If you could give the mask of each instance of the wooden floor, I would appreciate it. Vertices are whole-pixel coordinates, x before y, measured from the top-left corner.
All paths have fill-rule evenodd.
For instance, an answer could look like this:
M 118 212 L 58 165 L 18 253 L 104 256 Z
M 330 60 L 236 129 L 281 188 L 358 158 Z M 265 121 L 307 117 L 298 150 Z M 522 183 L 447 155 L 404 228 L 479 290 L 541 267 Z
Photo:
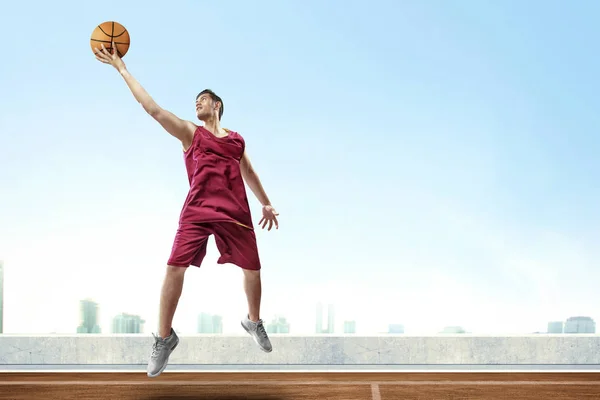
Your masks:
M 522 400 L 535 399 L 600 399 L 600 373 L 596 372 L 531 372 L 451 372 L 445 373 L 413 372 L 317 372 L 311 373 L 295 372 L 166 372 L 158 378 L 148 378 L 145 373 L 123 372 L 91 372 L 87 373 L 59 372 L 30 373 L 26 372 L 0 372 L 0 399 L 22 400 L 26 399 L 65 400 L 239 400 L 398 400 L 475 399 L 479 400 L 496 399 Z

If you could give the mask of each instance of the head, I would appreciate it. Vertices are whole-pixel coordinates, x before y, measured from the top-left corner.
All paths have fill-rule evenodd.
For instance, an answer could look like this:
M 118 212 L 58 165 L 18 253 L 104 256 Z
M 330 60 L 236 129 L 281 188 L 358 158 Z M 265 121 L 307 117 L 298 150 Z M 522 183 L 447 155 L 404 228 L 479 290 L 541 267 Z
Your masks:
M 218 96 L 210 89 L 206 89 L 200 92 L 196 98 L 196 113 L 199 120 L 206 121 L 214 118 L 220 121 L 223 114 L 223 103 L 222 99 Z

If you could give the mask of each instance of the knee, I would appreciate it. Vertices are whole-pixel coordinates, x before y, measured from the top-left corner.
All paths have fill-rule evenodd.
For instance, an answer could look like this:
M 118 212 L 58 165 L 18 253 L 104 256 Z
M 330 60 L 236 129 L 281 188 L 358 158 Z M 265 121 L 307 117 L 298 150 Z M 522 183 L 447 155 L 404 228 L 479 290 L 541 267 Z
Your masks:
M 179 266 L 167 265 L 166 271 L 166 275 L 171 276 L 183 276 L 188 268 Z
M 246 279 L 260 279 L 260 270 L 257 270 L 243 269 L 244 275 Z

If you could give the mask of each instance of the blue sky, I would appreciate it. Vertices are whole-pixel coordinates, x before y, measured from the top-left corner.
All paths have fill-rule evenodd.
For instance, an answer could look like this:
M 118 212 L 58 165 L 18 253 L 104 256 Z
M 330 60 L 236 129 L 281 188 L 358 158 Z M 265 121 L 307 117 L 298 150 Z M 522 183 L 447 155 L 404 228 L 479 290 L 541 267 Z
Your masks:
M 204 87 L 214 89 L 225 101 L 223 125 L 244 135 L 249 153 L 280 216 L 280 231 L 258 233 L 264 268 L 264 318 L 281 313 L 309 333 L 314 325 L 314 302 L 335 300 L 341 318 L 358 320 L 358 332 L 377 332 L 394 322 L 406 323 L 407 330 L 438 332 L 445 324 L 462 325 L 474 332 L 493 333 L 543 331 L 547 321 L 582 314 L 600 319 L 598 290 L 600 150 L 598 104 L 600 56 L 595 50 L 600 34 L 595 22 L 600 6 L 591 0 L 568 4 L 558 1 L 377 1 L 365 2 L 209 2 L 145 2 L 143 6 L 107 1 L 93 5 L 58 1 L 34 7 L 19 1 L 3 6 L 3 53 L 11 56 L 0 63 L 0 149 L 0 257 L 6 264 L 6 331 L 70 331 L 77 322 L 77 300 L 90 294 L 104 305 L 106 321 L 119 310 L 142 313 L 153 331 L 158 290 L 187 185 L 180 145 L 143 111 L 114 69 L 96 61 L 88 45 L 91 32 L 101 22 L 113 19 L 128 27 L 132 46 L 123 61 L 158 103 L 183 118 L 194 120 L 194 98 Z M 205 267 L 192 273 L 189 298 L 177 316 L 183 325 L 201 311 L 212 309 L 235 322 L 245 309 L 238 271 L 233 267 L 217 267 L 214 244 Z M 57 321 L 32 324 L 57 308 L 65 311 Z M 250 199 L 255 222 L 260 219 L 259 203 Z M 72 288 L 53 295 L 67 276 Z M 205 294 L 214 285 L 228 289 Z M 235 297 L 224 309 L 215 305 Z

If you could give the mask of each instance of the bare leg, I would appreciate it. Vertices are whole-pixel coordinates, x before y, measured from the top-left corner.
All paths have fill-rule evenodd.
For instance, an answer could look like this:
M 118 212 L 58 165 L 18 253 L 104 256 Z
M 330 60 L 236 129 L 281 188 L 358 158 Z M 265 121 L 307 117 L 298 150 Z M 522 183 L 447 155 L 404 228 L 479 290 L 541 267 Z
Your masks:
M 243 269 L 244 275 L 244 289 L 247 297 L 248 307 L 248 317 L 251 321 L 256 322 L 260 319 L 260 310 L 261 296 L 262 292 L 260 270 L 251 270 Z
M 182 291 L 184 279 L 184 275 L 187 269 L 183 267 L 167 266 L 165 277 L 163 283 L 160 302 L 159 325 L 159 336 L 164 339 L 170 335 L 173 319 Z
M 272 352 L 272 346 L 262 321 L 260 318 L 260 307 L 262 290 L 261 283 L 260 270 L 249 270 L 243 269 L 244 275 L 244 288 L 246 293 L 248 304 L 248 317 L 242 320 L 242 326 L 254 339 L 261 349 L 266 352 Z

